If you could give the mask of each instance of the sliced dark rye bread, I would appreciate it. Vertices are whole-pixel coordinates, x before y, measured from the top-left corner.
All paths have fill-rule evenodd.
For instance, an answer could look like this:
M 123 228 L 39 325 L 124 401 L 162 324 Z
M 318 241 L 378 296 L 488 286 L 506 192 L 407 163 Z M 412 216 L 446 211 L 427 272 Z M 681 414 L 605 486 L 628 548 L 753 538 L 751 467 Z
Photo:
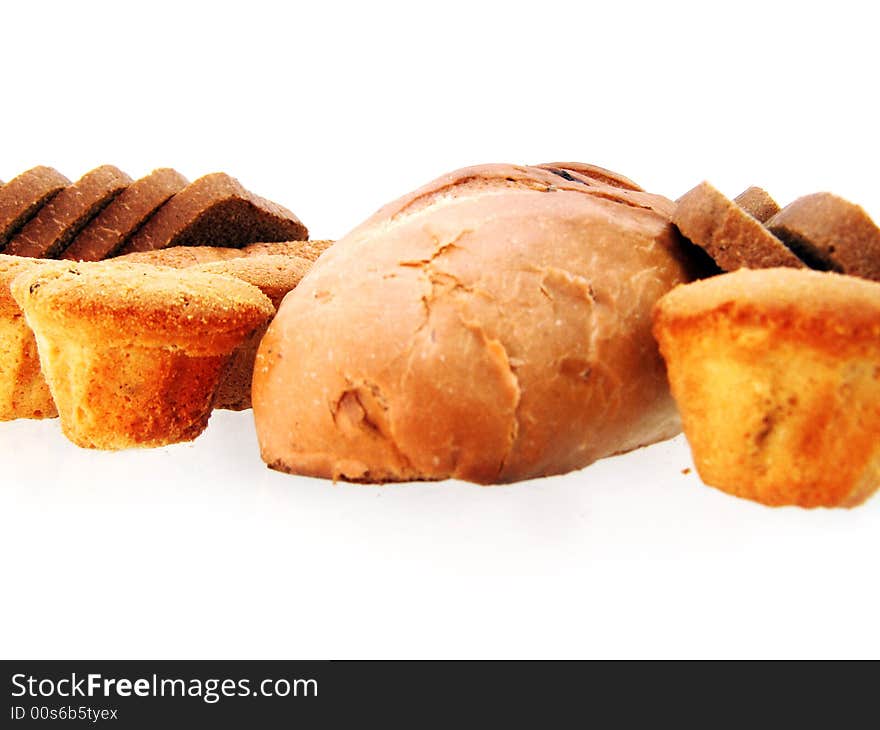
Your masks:
M 686 238 L 706 251 L 723 271 L 734 271 L 741 268 L 763 268 L 780 267 L 805 268 L 805 264 L 781 241 L 770 232 L 756 219 L 708 183 L 704 182 L 688 192 L 677 201 L 671 220 Z
M 42 166 L 37 166 L 23 173 L 0 187 L 0 252 L 4 251 L 7 244 L 40 209 L 43 205 L 70 183 L 66 177 L 53 168 Z
M 639 185 L 622 175 L 598 166 L 586 163 L 570 162 L 554 162 L 536 165 L 536 167 L 556 172 L 565 171 L 573 172 L 609 186 L 640 192 L 644 191 Z
M 114 166 L 105 165 L 91 171 L 74 183 L 64 188 L 45 205 L 39 211 L 8 244 L 5 253 L 36 258 L 55 258 L 82 229 L 86 224 L 132 182 L 130 177 Z
M 821 192 L 799 198 L 768 220 L 766 224 L 769 230 L 781 239 L 814 268 L 829 270 L 873 280 L 880 281 L 880 230 L 863 208 L 831 193 Z
M 734 202 L 760 222 L 763 223 L 780 211 L 780 207 L 772 197 L 766 191 L 759 187 L 755 186 L 751 186 L 734 198 Z
M 281 206 L 250 193 L 235 179 L 223 173 L 212 173 L 197 180 L 166 202 L 131 238 L 121 249 L 122 253 L 161 249 L 174 246 L 209 245 L 225 247 L 240 247 L 256 241 L 267 241 L 303 240 L 309 238 L 307 229 L 292 212 Z
M 171 168 L 161 168 L 132 183 L 89 222 L 64 251 L 60 254 L 60 258 L 79 261 L 100 261 L 115 254 L 155 211 L 171 197 L 185 188 L 189 181 L 182 175 Z

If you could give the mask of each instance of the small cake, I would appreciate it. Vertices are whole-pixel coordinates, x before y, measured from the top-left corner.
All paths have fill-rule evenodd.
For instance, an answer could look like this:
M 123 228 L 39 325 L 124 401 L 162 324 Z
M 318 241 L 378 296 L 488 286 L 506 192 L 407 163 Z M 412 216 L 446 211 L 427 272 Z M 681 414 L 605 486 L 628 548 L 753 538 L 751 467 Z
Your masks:
M 771 505 L 850 507 L 865 501 L 880 485 L 880 284 L 829 272 L 777 268 L 741 271 L 678 287 L 659 301 L 654 311 L 654 332 L 667 364 L 670 383 L 701 480 L 731 494 Z
M 41 370 L 34 337 L 19 306 L 12 296 L 10 290 L 11 281 L 24 272 L 48 262 L 14 256 L 0 255 L 0 421 L 22 418 L 51 418 L 57 415 L 54 403 Z
M 313 264 L 307 259 L 293 256 L 261 254 L 224 261 L 219 261 L 195 266 L 190 270 L 235 277 L 258 287 L 272 302 L 276 310 L 288 292 L 295 288 Z M 220 383 L 215 404 L 216 408 L 238 410 L 251 409 L 251 389 L 254 365 L 259 344 L 270 322 L 260 328 L 234 352 L 228 369 Z
M 12 292 L 36 338 L 42 368 L 56 403 L 65 435 L 81 447 L 108 449 L 157 446 L 195 439 L 205 428 L 213 406 L 217 387 L 231 354 L 270 318 L 275 307 L 256 287 L 230 278 L 205 273 L 110 261 L 90 264 L 58 263 L 25 272 L 12 281 Z

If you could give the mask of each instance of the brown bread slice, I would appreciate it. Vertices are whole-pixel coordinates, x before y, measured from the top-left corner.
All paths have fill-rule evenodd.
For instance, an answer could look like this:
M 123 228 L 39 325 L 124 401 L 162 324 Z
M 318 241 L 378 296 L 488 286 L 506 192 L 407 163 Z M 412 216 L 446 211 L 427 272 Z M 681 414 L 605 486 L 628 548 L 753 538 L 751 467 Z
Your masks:
M 35 215 L 9 243 L 5 253 L 36 258 L 55 258 L 92 218 L 132 182 L 130 177 L 114 166 L 105 165 L 91 171 L 74 183 L 64 188 Z
M 172 196 L 186 187 L 188 180 L 174 169 L 160 168 L 131 184 L 98 214 L 60 255 L 63 259 L 83 261 L 98 261 L 115 254 L 149 217 L 153 213 Z
M 756 219 L 708 183 L 704 182 L 688 192 L 677 201 L 672 220 L 684 236 L 707 252 L 723 271 L 734 271 L 741 268 L 756 269 L 778 267 L 805 268 L 805 264 Z
M 223 173 L 212 173 L 197 180 L 169 200 L 135 233 L 122 249 L 122 253 L 161 249 L 173 246 L 208 245 L 230 247 L 240 247 L 256 241 L 277 240 L 281 241 L 307 239 L 308 231 L 293 213 L 281 206 L 250 193 L 235 179 Z
M 880 230 L 865 211 L 859 206 L 828 192 L 820 192 L 799 198 L 767 221 L 768 228 L 815 268 L 835 271 L 880 282 Z
M 0 253 L 4 250 L 8 242 L 40 209 L 44 204 L 71 182 L 56 169 L 39 165 L 23 173 L 0 187 Z
M 739 206 L 759 221 L 763 223 L 780 211 L 780 207 L 772 197 L 766 191 L 759 187 L 755 186 L 751 186 L 733 199 Z

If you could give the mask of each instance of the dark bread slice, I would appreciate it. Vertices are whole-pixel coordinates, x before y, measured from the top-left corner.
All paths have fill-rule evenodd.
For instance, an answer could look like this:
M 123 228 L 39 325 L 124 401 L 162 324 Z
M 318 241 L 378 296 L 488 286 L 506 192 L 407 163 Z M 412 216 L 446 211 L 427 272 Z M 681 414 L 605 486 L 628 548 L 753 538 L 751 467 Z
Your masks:
M 537 165 L 535 166 L 555 172 L 566 171 L 573 172 L 606 185 L 633 191 L 644 192 L 640 186 L 628 178 L 610 170 L 592 164 L 573 162 L 554 162 Z
M 0 251 L 3 251 L 7 244 L 40 209 L 49 200 L 71 182 L 66 177 L 53 168 L 42 166 L 37 166 L 23 173 L 0 187 Z
M 708 183 L 704 182 L 688 192 L 678 200 L 671 220 L 686 238 L 706 251 L 723 271 L 734 271 L 741 268 L 756 269 L 778 267 L 805 268 L 805 264 L 756 219 Z
M 132 182 L 130 177 L 114 166 L 106 165 L 92 170 L 74 183 L 66 187 L 51 199 L 21 230 L 9 243 L 5 253 L 36 258 L 55 258 L 95 215 L 107 205 Z
M 751 186 L 734 198 L 734 202 L 763 224 L 774 215 L 779 212 L 781 208 L 772 197 L 766 191 L 759 187 L 755 186 Z
M 185 188 L 189 181 L 182 175 L 171 168 L 160 168 L 131 184 L 91 220 L 67 248 L 61 253 L 60 258 L 81 261 L 99 261 L 116 253 L 147 219 L 154 212 L 172 196 Z
M 831 193 L 821 192 L 799 198 L 784 208 L 766 223 L 769 230 L 777 236 L 815 268 L 834 271 L 880 282 L 880 230 L 863 208 Z
M 281 206 L 250 193 L 235 179 L 223 173 L 213 173 L 196 180 L 166 202 L 129 240 L 121 249 L 122 253 L 153 250 L 176 246 L 210 245 L 225 247 L 240 247 L 256 241 L 277 240 L 281 241 L 307 239 L 308 231 L 293 213 Z

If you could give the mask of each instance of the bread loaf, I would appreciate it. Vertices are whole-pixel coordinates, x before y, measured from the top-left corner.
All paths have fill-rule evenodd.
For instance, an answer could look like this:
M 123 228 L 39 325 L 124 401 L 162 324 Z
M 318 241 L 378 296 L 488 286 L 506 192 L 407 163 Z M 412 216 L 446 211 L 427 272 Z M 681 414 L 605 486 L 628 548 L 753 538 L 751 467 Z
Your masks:
M 650 309 L 662 294 L 691 276 L 669 219 L 673 203 L 657 195 L 532 167 L 485 165 L 451 173 L 388 205 L 326 251 L 298 286 L 284 300 L 259 349 L 253 383 L 253 407 L 263 457 L 272 468 L 295 473 L 367 482 L 457 478 L 483 483 L 508 482 L 578 469 L 601 457 L 623 452 L 676 435 L 680 426 L 657 347 L 650 333 Z

